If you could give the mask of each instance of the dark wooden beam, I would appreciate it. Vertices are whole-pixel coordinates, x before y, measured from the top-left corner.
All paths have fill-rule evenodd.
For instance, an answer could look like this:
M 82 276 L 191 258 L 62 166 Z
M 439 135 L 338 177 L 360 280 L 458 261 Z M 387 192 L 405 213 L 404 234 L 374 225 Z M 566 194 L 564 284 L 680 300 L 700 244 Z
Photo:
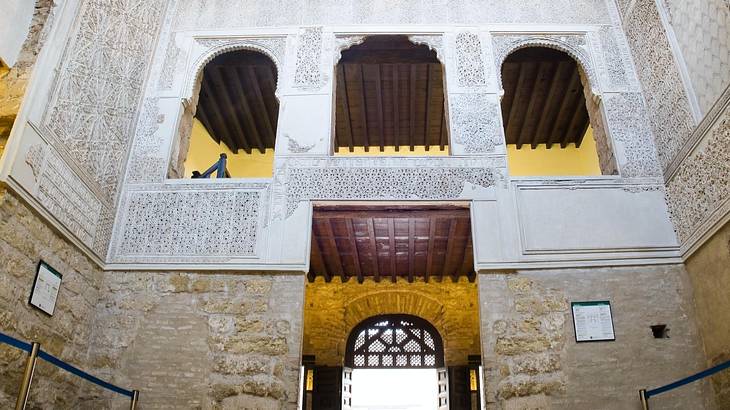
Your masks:
M 339 249 L 338 250 L 331 223 L 333 218 L 323 218 L 323 220 L 325 227 L 324 237 L 327 241 L 329 246 L 329 251 L 334 255 L 329 259 L 334 262 L 335 266 L 335 274 L 339 274 L 343 283 L 350 279 L 344 270 L 344 266 L 342 262 Z
M 358 283 L 363 283 L 364 279 L 360 263 L 359 255 L 357 246 L 357 242 L 355 236 L 354 227 L 352 218 L 348 218 L 346 221 L 346 227 L 350 245 L 352 249 L 353 260 L 355 271 L 357 277 Z
M 448 143 L 447 138 L 447 133 L 446 131 L 447 127 L 445 113 L 445 106 L 446 105 L 442 104 L 442 110 L 440 118 L 440 150 L 443 151 Z
M 393 64 L 392 77 L 393 78 L 392 82 L 393 102 L 392 106 L 393 108 L 393 119 L 394 123 L 393 128 L 395 151 L 399 151 L 401 138 L 400 133 L 399 102 L 399 71 L 398 64 Z
M 257 148 L 260 153 L 265 153 L 265 145 L 258 132 L 257 125 L 251 112 L 245 93 L 243 86 L 238 75 L 234 75 L 231 80 L 242 109 L 246 122 L 250 125 L 249 128 L 252 132 L 250 134 L 253 140 L 251 145 Z
M 413 284 L 415 269 L 415 219 L 411 218 L 409 221 L 409 233 L 408 256 L 408 282 Z
M 510 108 L 507 125 L 505 131 L 507 135 L 518 136 L 524 123 L 524 118 L 519 118 L 519 111 L 522 103 L 520 99 L 524 98 L 523 86 L 528 74 L 525 64 L 520 64 L 517 84 L 516 86 L 512 104 Z M 509 133 L 509 129 L 515 129 L 516 126 L 517 132 Z M 519 141 L 514 140 L 513 143 L 518 143 Z
M 371 217 L 367 217 L 368 234 L 373 254 L 373 264 L 374 280 L 379 283 L 380 282 L 379 259 L 378 254 L 377 243 L 375 234 L 373 218 Z
M 410 107 L 409 130 L 409 139 L 410 151 L 414 151 L 415 147 L 414 141 L 415 139 L 415 131 L 416 109 L 416 65 L 411 65 L 410 69 L 409 82 L 410 87 L 409 98 Z
M 375 77 L 376 103 L 376 107 L 378 114 L 379 127 L 380 145 L 380 151 L 384 152 L 385 141 L 384 124 L 383 101 L 382 91 L 381 72 L 381 64 L 376 64 Z
M 394 219 L 389 217 L 388 222 L 389 250 L 390 265 L 391 271 L 391 279 L 393 283 L 397 282 L 396 260 L 395 243 L 395 236 Z
M 273 148 L 275 145 L 275 141 L 276 135 L 270 119 L 259 83 L 259 81 L 253 66 L 248 66 L 248 77 L 255 96 L 257 101 L 255 105 L 257 109 L 257 115 L 261 118 L 268 137 L 269 146 Z
M 363 125 L 364 141 L 364 149 L 366 152 L 369 151 L 370 143 L 368 127 L 368 119 L 366 102 L 365 91 L 364 70 L 361 64 L 358 71 L 360 76 L 360 94 L 361 116 L 362 114 L 361 120 Z
M 226 89 L 217 88 L 218 94 L 222 101 L 223 105 L 227 108 L 230 120 L 235 130 L 238 134 L 239 138 L 234 141 L 235 146 L 230 148 L 235 152 L 237 152 L 239 148 L 239 141 L 244 148 L 247 144 L 242 143 L 247 140 L 243 125 L 240 123 L 238 114 L 236 111 L 235 106 Z M 227 84 L 229 79 L 223 67 L 216 67 L 209 71 L 215 82 L 222 87 L 223 84 Z M 237 76 L 233 76 L 237 80 Z
M 534 116 L 533 111 L 536 105 L 543 101 L 538 101 L 541 93 L 541 78 L 545 76 L 553 64 L 549 62 L 540 62 L 538 66 L 537 74 L 536 74 L 531 93 L 525 114 L 521 123 L 520 131 L 517 137 L 517 148 L 520 149 L 524 143 L 528 142 L 528 137 L 527 133 L 530 129 L 530 127 L 524 125 L 529 123 L 530 118 Z M 536 126 L 532 128 L 534 134 L 536 131 Z M 530 142 L 534 139 L 530 137 L 529 142 Z
M 313 257 L 315 258 L 316 262 L 322 269 L 322 273 L 327 283 L 331 282 L 332 276 L 329 271 L 322 255 L 320 247 L 315 235 L 313 235 L 311 240 Z M 311 265 L 310 268 L 311 271 Z
M 348 140 L 349 149 L 350 153 L 354 151 L 354 140 L 352 128 L 352 123 L 350 115 L 349 98 L 348 99 L 347 85 L 344 67 L 343 65 L 338 65 L 337 70 L 337 92 L 340 98 L 339 98 L 342 103 L 341 107 L 344 117 L 344 126 Z M 343 145 L 339 140 L 336 146 L 338 147 Z M 337 134 L 336 137 L 340 137 Z
M 427 257 L 426 268 L 424 274 L 424 278 L 425 282 L 429 282 L 429 277 L 433 274 L 433 261 L 435 242 L 435 237 L 437 220 L 433 216 L 429 220 L 429 235 L 428 242 Z
M 586 128 L 581 126 L 580 122 L 583 118 L 585 102 L 583 94 L 581 93 L 574 105 L 573 112 L 568 126 L 560 144 L 561 148 L 565 148 L 572 141 L 576 142 L 576 146 L 578 146 L 578 140 L 582 139 L 582 135 L 578 135 L 580 128 Z
M 424 125 L 424 131 L 423 140 L 426 152 L 430 149 L 429 133 L 431 100 L 432 94 L 431 73 L 432 65 L 427 63 L 426 67 L 427 71 L 426 82 L 425 114 Z
M 233 148 L 235 146 L 233 136 L 226 124 L 223 114 L 217 102 L 217 96 L 210 81 L 205 74 L 203 77 L 203 91 L 206 95 L 206 99 L 209 103 L 212 109 L 214 116 L 218 118 L 218 124 L 220 124 L 220 130 L 219 128 L 220 138 L 229 148 Z
M 449 233 L 447 241 L 447 248 L 445 256 L 444 265 L 440 276 L 440 280 L 443 281 L 444 276 L 448 275 L 450 272 L 451 263 L 449 261 L 454 252 L 454 248 L 455 242 L 454 238 L 456 233 L 457 224 L 456 219 L 451 219 L 450 222 Z
M 557 135 L 558 130 L 563 118 L 568 114 L 568 110 L 575 97 L 570 95 L 572 89 L 576 88 L 580 81 L 577 69 L 573 74 L 573 75 L 567 88 L 566 94 L 563 98 L 558 114 L 551 129 L 547 142 L 547 148 L 550 149 L 553 143 L 560 140 L 560 136 Z
M 543 110 L 541 114 L 532 139 L 531 146 L 533 149 L 537 148 L 542 135 L 544 135 L 544 129 L 547 124 L 549 115 L 553 110 L 553 105 L 557 103 L 558 96 L 560 87 L 561 79 L 566 70 L 570 68 L 570 62 L 566 61 L 562 61 L 557 64 L 557 67 L 551 81 L 547 97 L 543 106 Z M 547 137 L 543 139 L 547 142 Z

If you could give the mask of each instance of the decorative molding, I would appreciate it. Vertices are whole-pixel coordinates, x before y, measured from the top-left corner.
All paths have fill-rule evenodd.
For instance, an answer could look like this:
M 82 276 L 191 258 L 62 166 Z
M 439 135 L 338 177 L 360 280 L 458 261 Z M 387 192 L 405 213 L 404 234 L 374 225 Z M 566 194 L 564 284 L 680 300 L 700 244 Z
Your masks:
M 183 54 L 181 49 L 176 44 L 175 36 L 173 34 L 170 38 L 165 54 L 164 60 L 158 82 L 158 90 L 169 90 L 172 86 L 175 72 L 178 66 L 183 60 Z
M 365 40 L 367 36 L 363 35 L 339 35 L 335 37 L 334 58 L 333 65 L 336 65 L 339 61 L 341 57 L 342 52 L 346 50 L 355 45 L 362 44 Z
M 283 67 L 285 66 L 286 44 L 286 36 L 238 37 L 196 37 L 195 42 L 206 49 L 199 56 L 189 70 L 185 87 L 184 98 L 191 98 L 194 94 L 197 83 L 206 65 L 216 57 L 225 53 L 238 50 L 249 50 L 259 52 L 271 59 L 275 66 L 277 71 L 277 89 L 274 93 L 278 96 L 280 91 L 281 79 L 283 75 Z
M 409 41 L 417 45 L 425 45 L 436 52 L 437 57 L 442 64 L 445 64 L 446 58 L 444 47 L 444 38 L 442 34 L 430 34 L 428 35 L 414 35 L 408 36 Z
M 452 126 L 452 140 L 461 145 L 466 153 L 488 153 L 493 152 L 496 145 L 502 145 L 504 141 L 499 102 L 495 99 L 489 99 L 492 94 L 453 94 L 449 97 L 450 115 Z
M 326 80 L 325 76 L 321 69 L 322 61 L 323 36 L 322 31 L 322 26 L 310 27 L 302 29 L 298 37 L 298 44 L 296 54 L 296 60 L 294 76 L 294 87 L 309 90 L 321 88 Z
M 291 216 L 301 201 L 312 200 L 346 199 L 351 200 L 447 200 L 460 198 L 467 183 L 484 188 L 493 186 L 504 177 L 496 167 L 494 162 L 487 160 L 476 161 L 468 165 L 462 162 L 457 163 L 446 158 L 420 158 L 416 159 L 394 158 L 381 159 L 369 158 L 351 158 L 343 159 L 331 158 L 311 161 L 288 161 L 278 177 L 283 179 L 285 193 L 286 201 L 286 217 Z M 281 213 L 277 211 L 276 216 L 281 217 Z
M 99 214 L 104 207 L 93 192 L 87 188 L 85 184 L 52 148 L 39 144 L 34 144 L 28 151 L 25 161 L 30 166 L 35 177 L 38 182 L 36 198 L 43 207 L 49 212 L 81 241 L 87 246 L 93 248 Z
M 167 159 L 161 151 L 161 141 L 156 136 L 159 127 L 165 120 L 165 116 L 159 113 L 159 98 L 149 98 L 144 101 L 138 122 L 134 143 L 133 150 L 128 163 L 126 181 L 128 183 L 161 182 L 164 178 Z
M 594 65 L 590 57 L 587 39 L 585 34 L 570 34 L 566 33 L 544 34 L 492 33 L 494 55 L 499 87 L 502 88 L 501 72 L 501 68 L 504 61 L 511 53 L 519 49 L 532 46 L 536 46 L 552 48 L 562 51 L 568 54 L 576 60 L 588 78 L 589 85 L 591 90 L 594 95 L 600 95 L 601 90 Z

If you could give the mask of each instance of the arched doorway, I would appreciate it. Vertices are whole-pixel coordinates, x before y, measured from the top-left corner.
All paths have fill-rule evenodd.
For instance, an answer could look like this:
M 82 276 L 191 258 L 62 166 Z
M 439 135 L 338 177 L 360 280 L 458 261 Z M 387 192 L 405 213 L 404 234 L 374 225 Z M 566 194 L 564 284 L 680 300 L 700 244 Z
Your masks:
M 343 409 L 403 408 L 408 409 L 448 409 L 448 374 L 444 364 L 444 350 L 441 335 L 431 323 L 417 316 L 404 314 L 384 314 L 371 317 L 359 323 L 351 331 L 346 345 L 345 366 L 343 370 L 342 397 Z

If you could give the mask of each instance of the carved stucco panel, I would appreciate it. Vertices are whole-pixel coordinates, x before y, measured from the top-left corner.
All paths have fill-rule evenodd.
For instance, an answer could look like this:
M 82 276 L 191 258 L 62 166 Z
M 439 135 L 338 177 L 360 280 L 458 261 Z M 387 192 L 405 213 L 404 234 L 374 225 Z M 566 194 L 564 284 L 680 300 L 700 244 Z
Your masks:
M 171 187 L 157 191 L 130 191 L 121 205 L 121 218 L 113 251 L 113 262 L 126 262 L 143 260 L 158 263 L 179 262 L 181 258 L 197 257 L 214 258 L 209 260 L 255 256 L 259 222 L 266 205 L 267 184 L 259 184 L 259 190 L 250 190 L 258 185 L 251 185 L 246 189 L 226 189 L 225 185 L 213 184 L 195 186 L 191 185 Z
M 484 161 L 458 165 L 445 159 L 429 159 L 421 158 L 411 161 L 401 158 L 379 159 L 349 159 L 345 160 L 332 158 L 307 162 L 291 161 L 283 166 L 282 174 L 286 200 L 286 218 L 294 212 L 301 201 L 317 199 L 332 199 L 435 200 L 458 199 L 465 188 L 466 183 L 485 188 L 495 185 L 503 176 L 495 164 Z
M 166 5 L 166 0 L 130 0 L 122 2 L 111 2 L 99 0 L 87 0 L 81 5 L 74 33 L 66 47 L 50 102 L 46 109 L 43 120 L 44 127 L 53 138 L 55 147 L 66 161 L 74 164 L 80 175 L 99 196 L 109 203 L 115 198 L 117 182 L 121 171 L 148 68 Z
M 436 51 L 437 57 L 443 64 L 446 58 L 444 47 L 444 38 L 442 34 L 430 34 L 428 35 L 412 35 L 408 37 L 411 42 L 418 45 L 427 45 L 430 49 Z
M 294 87 L 309 90 L 317 90 L 323 86 L 326 81 L 326 77 L 322 70 L 323 31 L 321 27 L 308 27 L 301 30 L 298 36 L 294 77 Z
M 488 75 L 487 70 L 486 61 L 483 57 L 483 49 L 479 34 L 471 32 L 461 32 L 456 35 L 455 42 L 455 58 L 456 72 L 459 85 L 463 87 L 470 87 L 483 86 L 487 85 L 487 79 Z
M 625 16 L 624 26 L 629 45 L 632 50 L 635 64 L 647 103 L 650 122 L 654 133 L 659 161 L 665 170 L 691 135 L 694 124 L 688 100 L 654 1 L 637 1 L 628 16 Z
M 704 138 L 691 154 L 681 162 L 672 178 L 667 184 L 667 192 L 670 213 L 675 225 L 680 242 L 684 244 L 694 236 L 703 225 L 714 222 L 726 212 L 730 210 L 730 143 L 730 109 L 726 108 L 724 112 L 708 132 Z
M 653 138 L 647 119 L 647 113 L 641 93 L 605 93 L 603 99 L 608 127 L 619 161 L 619 166 L 622 177 L 660 177 L 662 172 L 657 159 Z
M 449 96 L 449 111 L 451 122 L 451 140 L 462 146 L 465 152 L 470 154 L 493 152 L 495 147 L 504 141 L 501 120 L 501 110 L 496 95 L 490 94 L 477 93 L 473 94 L 453 94 Z
M 165 120 L 165 116 L 160 113 L 159 102 L 159 98 L 149 98 L 144 101 L 138 122 L 133 151 L 128 164 L 126 182 L 131 183 L 154 182 L 161 182 L 164 177 L 166 165 L 166 159 L 162 152 L 162 140 L 156 136 L 159 127 Z

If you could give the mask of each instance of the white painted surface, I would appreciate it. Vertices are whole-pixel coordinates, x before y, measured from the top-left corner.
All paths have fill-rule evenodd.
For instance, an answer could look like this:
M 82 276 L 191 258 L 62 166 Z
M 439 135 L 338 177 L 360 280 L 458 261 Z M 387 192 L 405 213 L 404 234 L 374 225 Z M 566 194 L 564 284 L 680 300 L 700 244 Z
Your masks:
M 23 44 L 28 35 L 33 14 L 35 1 L 31 0 L 0 0 L 0 27 L 0 58 L 4 64 L 11 67 L 15 65 Z

